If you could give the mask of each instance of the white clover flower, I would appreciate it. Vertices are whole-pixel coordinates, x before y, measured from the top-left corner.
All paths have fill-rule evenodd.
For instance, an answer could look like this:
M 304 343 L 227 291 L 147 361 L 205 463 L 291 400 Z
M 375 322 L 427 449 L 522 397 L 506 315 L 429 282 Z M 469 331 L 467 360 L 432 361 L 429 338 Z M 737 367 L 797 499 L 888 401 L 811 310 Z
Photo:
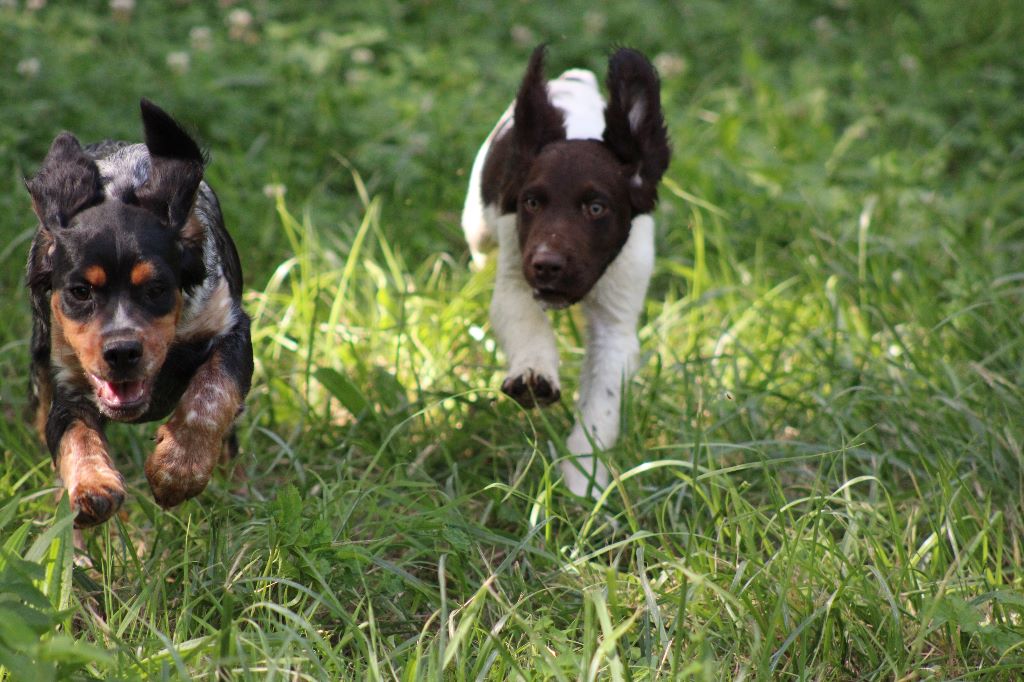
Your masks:
M 184 51 L 176 51 L 167 54 L 165 61 L 171 71 L 179 75 L 186 73 L 190 67 L 190 54 Z
M 373 63 L 375 56 L 372 50 L 366 47 L 356 47 L 351 52 L 351 58 L 354 63 L 363 65 Z
M 677 54 L 671 53 L 660 53 L 654 57 L 653 62 L 654 66 L 662 77 L 671 77 L 680 75 L 686 72 L 688 64 L 685 58 Z
M 237 8 L 232 10 L 225 19 L 229 29 L 229 37 L 234 40 L 249 42 L 253 42 L 255 39 L 253 28 L 254 19 L 252 13 L 245 9 L 241 8 Z
M 510 35 L 513 41 L 518 45 L 522 47 L 532 46 L 536 44 L 537 41 L 534 32 L 528 27 L 518 24 L 511 27 L 510 31 Z
M 269 183 L 263 186 L 263 193 L 267 198 L 274 199 L 284 198 L 287 188 L 283 183 Z
M 35 57 L 20 60 L 16 66 L 16 72 L 21 76 L 27 79 L 33 79 L 38 75 L 41 69 L 41 63 L 39 59 Z
M 210 28 L 206 26 L 196 26 L 191 29 L 189 34 L 191 47 L 197 51 L 207 51 L 211 49 L 212 45 L 212 32 Z

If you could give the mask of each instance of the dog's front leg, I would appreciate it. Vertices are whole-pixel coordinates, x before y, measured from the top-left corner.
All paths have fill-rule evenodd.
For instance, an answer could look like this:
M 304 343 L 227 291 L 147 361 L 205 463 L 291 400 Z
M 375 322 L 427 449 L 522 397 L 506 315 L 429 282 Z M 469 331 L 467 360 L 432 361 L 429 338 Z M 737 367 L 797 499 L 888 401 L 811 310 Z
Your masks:
M 518 242 L 514 214 L 496 218 L 499 249 L 495 287 L 490 313 L 492 328 L 509 362 L 509 373 L 502 385 L 502 391 L 525 407 L 546 406 L 558 401 L 561 395 L 558 374 L 558 352 L 555 337 L 546 314 L 534 299 L 531 290 L 522 273 L 522 259 Z
M 76 511 L 75 526 L 79 528 L 97 525 L 107 520 L 117 512 L 126 497 L 126 493 L 122 477 L 113 464 L 103 432 L 102 419 L 92 405 L 81 399 L 66 394 L 58 385 L 46 422 L 46 440 L 53 457 L 54 464 L 62 484 L 67 489 L 72 509 Z
M 214 468 L 220 459 L 227 438 L 242 407 L 252 370 L 252 358 L 249 337 L 248 319 L 244 321 L 218 342 L 207 361 L 196 371 L 170 419 L 157 430 L 156 448 L 145 464 L 145 471 L 155 499 L 164 508 L 173 507 L 203 491 L 208 483 Z
M 609 480 L 607 468 L 592 454 L 595 446 L 600 449 L 611 447 L 619 437 L 622 390 L 636 370 L 639 358 L 639 344 L 636 331 L 653 265 L 654 255 L 653 222 L 649 216 L 643 215 L 634 219 L 628 242 L 583 302 L 588 322 L 587 350 L 580 378 L 579 416 L 567 442 L 568 450 L 578 456 L 561 464 L 567 488 L 577 495 L 585 496 L 592 480 L 594 490 L 605 488 Z

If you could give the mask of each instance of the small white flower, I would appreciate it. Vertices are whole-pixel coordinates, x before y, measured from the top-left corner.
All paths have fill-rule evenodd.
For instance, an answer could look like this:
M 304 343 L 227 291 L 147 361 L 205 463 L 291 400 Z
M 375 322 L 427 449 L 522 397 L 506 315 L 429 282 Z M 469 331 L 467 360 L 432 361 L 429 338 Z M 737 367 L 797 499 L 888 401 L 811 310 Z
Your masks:
M 918 59 L 914 55 L 908 54 L 904 54 L 900 56 L 899 61 L 900 66 L 907 74 L 914 74 L 919 70 L 920 64 Z
M 363 65 L 372 63 L 375 58 L 373 51 L 366 47 L 356 47 L 351 52 L 351 58 L 354 63 Z
M 179 75 L 186 73 L 190 67 L 190 56 L 187 52 L 181 51 L 175 51 L 167 54 L 165 61 L 171 71 Z
M 253 21 L 253 16 L 248 10 L 241 8 L 232 10 L 228 15 L 227 19 L 228 27 L 244 29 L 250 27 Z
M 16 70 L 19 75 L 27 79 L 35 78 L 39 74 L 41 67 L 41 63 L 39 59 L 35 57 L 32 57 L 21 60 L 16 66 Z
M 192 48 L 197 51 L 207 51 L 211 49 L 212 45 L 212 32 L 210 28 L 206 26 L 196 26 L 191 29 L 189 35 Z
M 811 22 L 812 28 L 820 41 L 826 42 L 834 37 L 837 32 L 830 18 L 824 15 L 820 15 Z
M 287 189 L 285 185 L 280 183 L 269 183 L 263 186 L 263 193 L 267 198 L 276 199 L 284 197 L 286 193 Z
M 653 64 L 661 76 L 666 77 L 672 77 L 680 75 L 686 72 L 688 65 L 686 59 L 679 55 L 671 53 L 659 53 L 653 60 Z
M 225 20 L 229 28 L 229 35 L 231 39 L 236 40 L 250 42 L 254 39 L 253 28 L 253 23 L 254 19 L 252 13 L 242 8 L 232 9 Z
M 522 47 L 533 46 L 537 42 L 533 31 L 529 28 L 518 24 L 511 27 L 510 31 L 510 35 L 513 41 L 518 45 Z

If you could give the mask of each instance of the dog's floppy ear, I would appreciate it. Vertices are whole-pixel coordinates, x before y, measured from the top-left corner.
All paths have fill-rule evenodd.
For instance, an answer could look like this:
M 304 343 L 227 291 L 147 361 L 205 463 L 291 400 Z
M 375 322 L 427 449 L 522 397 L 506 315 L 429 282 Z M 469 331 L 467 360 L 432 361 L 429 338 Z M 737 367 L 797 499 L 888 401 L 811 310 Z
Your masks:
M 561 111 L 552 104 L 549 98 L 546 79 L 544 71 L 545 45 L 539 45 L 532 53 L 518 92 L 514 107 L 513 143 L 503 196 L 506 210 L 515 210 L 513 204 L 530 163 L 546 144 L 566 139 L 564 116 Z
M 43 228 L 52 233 L 68 225 L 76 213 L 102 200 L 102 185 L 99 171 L 94 161 L 86 155 L 79 142 L 71 133 L 64 132 L 55 139 L 37 175 L 25 183 L 32 198 L 34 210 Z
M 146 145 L 149 151 L 151 168 L 147 181 L 137 189 L 135 198 L 141 206 L 157 214 L 172 229 L 178 231 L 184 227 L 190 214 L 203 173 L 205 159 L 199 146 L 172 117 L 147 99 L 142 99 L 140 105 Z
M 640 214 L 652 211 L 657 201 L 657 185 L 668 166 L 671 153 L 660 101 L 660 85 L 658 76 L 652 64 L 639 51 L 623 48 L 616 51 L 610 58 L 607 82 L 610 98 L 605 111 L 605 123 L 604 142 L 630 171 L 630 196 L 634 212 Z
M 545 145 L 565 138 L 566 133 L 563 113 L 552 104 L 549 98 L 544 68 L 546 46 L 540 44 L 532 53 L 517 96 L 514 111 L 514 132 L 517 151 L 523 156 L 532 156 L 539 152 Z

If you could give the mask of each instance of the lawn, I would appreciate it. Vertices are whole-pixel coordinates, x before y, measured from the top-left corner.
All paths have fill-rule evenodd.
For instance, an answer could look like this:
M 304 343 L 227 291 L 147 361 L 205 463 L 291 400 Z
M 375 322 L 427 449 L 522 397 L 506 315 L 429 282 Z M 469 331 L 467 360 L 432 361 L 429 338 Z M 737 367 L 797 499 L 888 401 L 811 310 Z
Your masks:
M 650 2 L 387 1 L 376 3 L 3 0 L 0 17 L 0 433 L 0 680 L 100 679 L 805 680 L 1018 679 L 1024 675 L 1024 53 L 1024 3 L 1010 1 Z M 166 513 L 153 502 L 143 471 L 156 425 L 110 427 L 108 434 L 130 491 L 121 515 L 73 547 L 69 509 L 57 501 L 49 458 L 24 419 L 30 320 L 22 268 L 35 223 L 24 184 L 63 128 L 85 140 L 139 138 L 138 97 L 149 97 L 185 122 L 211 151 L 208 179 L 218 192 L 246 270 L 245 306 L 253 317 L 257 374 L 240 427 L 242 456 L 198 498 Z M 479 144 L 512 97 L 531 48 L 548 41 L 550 70 L 586 65 L 601 74 L 613 45 L 637 46 L 658 64 L 674 154 L 657 209 L 659 255 L 640 334 L 643 359 L 624 406 L 625 436 L 607 456 L 616 484 L 598 502 L 573 498 L 558 481 L 584 339 L 576 311 L 557 312 L 566 398 L 547 412 L 525 412 L 499 393 L 504 367 L 487 319 L 492 273 L 470 271 L 458 219 L 470 165 Z

